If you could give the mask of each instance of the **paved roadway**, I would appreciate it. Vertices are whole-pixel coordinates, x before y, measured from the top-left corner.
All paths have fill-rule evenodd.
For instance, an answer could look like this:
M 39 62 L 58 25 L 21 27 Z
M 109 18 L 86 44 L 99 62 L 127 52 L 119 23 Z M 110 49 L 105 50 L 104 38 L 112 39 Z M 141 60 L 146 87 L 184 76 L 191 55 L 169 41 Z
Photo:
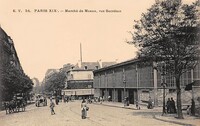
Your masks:
M 51 115 L 49 105 L 44 107 L 35 107 L 34 105 L 30 105 L 27 107 L 25 112 L 22 112 L 10 114 L 5 115 L 5 111 L 0 112 L 0 126 L 175 126 L 179 124 L 175 124 L 167 122 L 160 121 L 153 118 L 153 114 L 159 114 L 150 110 L 135 110 L 120 108 L 106 106 L 98 104 L 87 104 L 90 108 L 87 119 L 81 119 L 81 106 L 80 108 L 81 101 L 73 101 L 75 102 L 64 103 L 62 102 L 54 108 L 56 113 L 55 115 Z

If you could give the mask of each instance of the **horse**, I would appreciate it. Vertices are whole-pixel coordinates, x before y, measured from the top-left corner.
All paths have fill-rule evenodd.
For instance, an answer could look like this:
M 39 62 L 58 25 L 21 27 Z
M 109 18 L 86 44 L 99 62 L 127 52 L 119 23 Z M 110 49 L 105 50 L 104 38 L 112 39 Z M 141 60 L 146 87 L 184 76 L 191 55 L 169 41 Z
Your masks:
M 13 100 L 12 100 L 8 102 L 4 102 L 4 106 L 6 111 L 6 114 L 10 113 L 14 113 L 16 110 L 16 102 Z
M 12 100 L 8 102 L 4 102 L 4 106 L 6 111 L 6 114 L 14 113 L 15 112 L 19 112 L 21 107 L 22 111 L 25 111 L 26 103 L 23 99 L 18 99 L 16 100 Z

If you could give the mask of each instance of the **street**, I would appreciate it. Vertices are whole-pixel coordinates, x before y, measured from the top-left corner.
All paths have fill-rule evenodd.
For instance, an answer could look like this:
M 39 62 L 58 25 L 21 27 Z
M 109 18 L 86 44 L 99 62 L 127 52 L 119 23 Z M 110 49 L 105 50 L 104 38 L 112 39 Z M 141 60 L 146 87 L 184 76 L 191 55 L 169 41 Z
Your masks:
M 153 110 L 135 110 L 120 108 L 105 106 L 98 103 L 92 104 L 88 104 L 89 108 L 88 115 L 87 119 L 81 119 L 81 106 L 80 108 L 81 101 L 74 101 L 68 103 L 60 102 L 59 105 L 56 105 L 55 110 L 56 114 L 55 115 L 51 115 L 49 105 L 44 107 L 37 107 L 36 108 L 34 104 L 27 106 L 27 107 L 25 112 L 14 113 L 5 115 L 5 111 L 1 111 L 0 114 L 0 126 L 115 126 L 133 126 L 131 125 L 137 126 L 141 125 L 142 126 L 152 125 L 153 126 L 165 126 L 172 125 L 174 126 L 179 124 L 175 124 L 167 122 L 160 121 L 153 118 L 153 114 L 154 115 L 159 113 L 154 112 L 150 112 Z

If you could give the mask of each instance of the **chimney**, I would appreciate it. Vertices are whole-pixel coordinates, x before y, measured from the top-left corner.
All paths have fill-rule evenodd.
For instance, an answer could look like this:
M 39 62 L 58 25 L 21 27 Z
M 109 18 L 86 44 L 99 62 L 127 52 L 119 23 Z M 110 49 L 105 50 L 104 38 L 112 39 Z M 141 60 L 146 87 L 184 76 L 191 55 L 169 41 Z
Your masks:
M 100 60 L 102 59 L 98 60 L 98 62 L 100 66 L 101 69 L 102 67 L 102 60 Z
M 82 46 L 80 42 L 80 61 L 82 65 Z

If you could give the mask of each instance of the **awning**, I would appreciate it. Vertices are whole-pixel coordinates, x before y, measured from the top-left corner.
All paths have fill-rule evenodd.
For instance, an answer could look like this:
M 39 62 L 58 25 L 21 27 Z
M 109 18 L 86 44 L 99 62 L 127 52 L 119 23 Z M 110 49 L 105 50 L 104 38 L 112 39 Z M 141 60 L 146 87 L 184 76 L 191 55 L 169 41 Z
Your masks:
M 185 90 L 187 91 L 192 90 L 192 86 L 200 86 L 200 80 L 195 80 L 195 81 L 187 85 L 186 84 Z

